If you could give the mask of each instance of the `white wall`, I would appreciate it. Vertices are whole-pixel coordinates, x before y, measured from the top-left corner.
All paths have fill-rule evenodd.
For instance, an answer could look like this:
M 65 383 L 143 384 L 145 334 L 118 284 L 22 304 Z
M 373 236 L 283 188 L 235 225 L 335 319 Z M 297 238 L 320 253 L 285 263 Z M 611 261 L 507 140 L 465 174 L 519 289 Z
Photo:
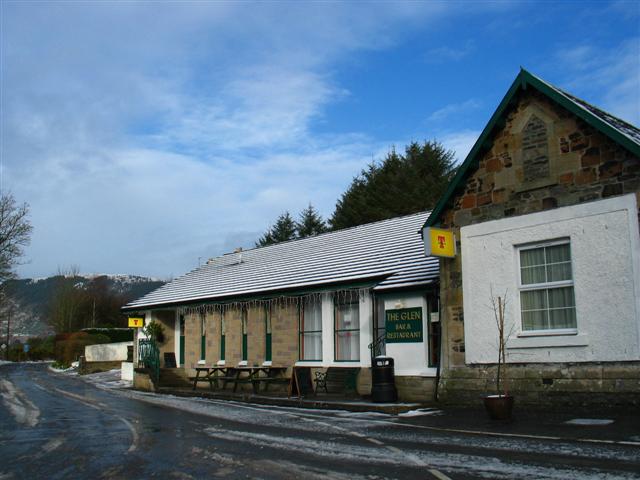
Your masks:
M 87 362 L 110 361 L 127 361 L 127 347 L 133 345 L 133 342 L 118 342 L 116 343 L 111 343 L 86 346 L 85 349 L 85 358 Z
M 395 372 L 396 376 L 435 376 L 437 369 L 428 367 L 428 314 L 427 303 L 424 296 L 407 293 L 397 293 L 399 294 L 388 295 L 384 297 L 384 310 L 421 307 L 422 309 L 423 327 L 423 341 L 412 343 L 386 343 L 386 356 L 394 358 Z
M 497 337 L 493 311 L 490 307 L 491 287 L 495 296 L 507 292 L 506 320 L 515 330 L 507 345 L 509 362 L 566 362 L 638 360 L 640 356 L 640 239 L 638 231 L 638 211 L 634 194 L 463 227 L 461 233 L 466 363 L 495 363 L 497 355 Z M 578 334 L 529 336 L 521 332 L 518 282 L 518 254 L 516 246 L 562 238 L 570 238 Z

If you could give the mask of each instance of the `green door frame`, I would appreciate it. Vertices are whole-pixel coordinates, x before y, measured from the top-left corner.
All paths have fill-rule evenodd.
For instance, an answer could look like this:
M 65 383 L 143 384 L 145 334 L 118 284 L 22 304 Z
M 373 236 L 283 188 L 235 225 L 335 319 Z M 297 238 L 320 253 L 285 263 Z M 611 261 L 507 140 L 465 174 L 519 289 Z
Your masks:
M 272 344 L 271 321 L 271 311 L 270 306 L 268 303 L 265 307 L 265 361 L 272 362 Z
M 179 315 L 179 327 L 180 331 L 179 344 L 179 364 L 184 367 L 185 361 L 185 322 L 184 315 Z

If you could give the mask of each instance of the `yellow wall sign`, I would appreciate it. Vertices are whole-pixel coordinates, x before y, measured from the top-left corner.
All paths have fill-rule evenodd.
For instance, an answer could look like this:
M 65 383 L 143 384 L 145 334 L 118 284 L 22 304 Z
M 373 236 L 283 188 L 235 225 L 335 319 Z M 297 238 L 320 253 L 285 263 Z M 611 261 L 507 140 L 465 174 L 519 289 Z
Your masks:
M 128 317 L 128 326 L 131 328 L 140 328 L 144 327 L 144 318 L 138 317 Z
M 423 231 L 423 239 L 425 244 L 426 256 L 432 256 L 447 257 L 452 258 L 456 256 L 456 247 L 455 236 L 452 231 L 426 227 Z

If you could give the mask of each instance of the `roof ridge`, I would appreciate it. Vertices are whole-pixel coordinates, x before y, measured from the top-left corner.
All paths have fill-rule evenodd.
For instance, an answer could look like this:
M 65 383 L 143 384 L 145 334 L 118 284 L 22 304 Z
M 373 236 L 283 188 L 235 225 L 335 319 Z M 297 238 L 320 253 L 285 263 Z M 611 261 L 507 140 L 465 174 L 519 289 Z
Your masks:
M 336 230 L 333 230 L 310 236 L 302 238 L 295 238 L 263 246 L 257 246 L 242 250 L 242 251 L 236 253 L 243 253 L 263 249 L 265 249 L 294 242 L 307 240 L 338 233 L 366 227 L 384 222 L 394 221 L 420 215 L 427 215 L 431 213 L 431 209 L 422 211 L 375 221 Z M 212 258 L 220 258 L 230 254 L 228 253 Z

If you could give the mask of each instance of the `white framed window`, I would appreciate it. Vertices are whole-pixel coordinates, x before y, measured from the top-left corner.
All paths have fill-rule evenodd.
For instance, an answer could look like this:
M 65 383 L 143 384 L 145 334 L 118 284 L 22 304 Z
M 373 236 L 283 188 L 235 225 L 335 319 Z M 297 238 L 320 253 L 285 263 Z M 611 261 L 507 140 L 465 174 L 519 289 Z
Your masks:
M 360 337 L 359 314 L 359 298 L 348 299 L 336 297 L 334 301 L 334 331 L 335 339 L 334 343 L 335 361 L 359 361 L 360 357 L 360 348 L 359 341 Z
M 313 296 L 302 301 L 299 308 L 299 359 L 303 361 L 322 361 L 322 308 L 321 301 Z
M 518 247 L 520 304 L 523 333 L 577 333 L 576 312 L 570 243 L 567 239 Z

